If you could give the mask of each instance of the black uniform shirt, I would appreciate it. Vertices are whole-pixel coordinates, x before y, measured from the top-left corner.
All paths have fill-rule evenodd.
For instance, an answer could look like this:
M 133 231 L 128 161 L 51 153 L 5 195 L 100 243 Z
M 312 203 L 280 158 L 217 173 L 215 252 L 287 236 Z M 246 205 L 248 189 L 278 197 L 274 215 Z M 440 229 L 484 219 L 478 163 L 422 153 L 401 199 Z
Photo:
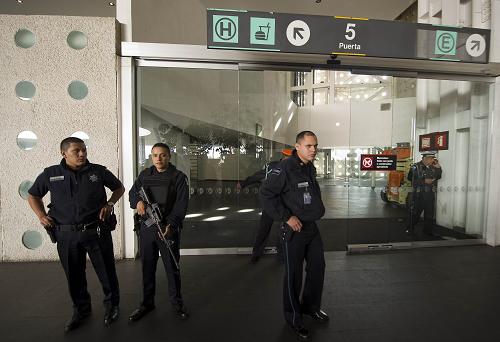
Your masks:
M 183 220 L 186 214 L 189 200 L 189 189 L 186 175 L 177 169 L 173 164 L 169 164 L 168 168 L 163 172 L 158 172 L 154 165 L 142 171 L 137 178 L 129 192 L 130 207 L 136 210 L 137 204 L 141 199 L 138 194 L 140 187 L 144 187 L 151 199 L 150 200 L 158 204 L 162 210 L 164 224 L 169 224 L 176 228 L 181 228 Z
M 106 192 L 104 186 L 114 191 L 121 187 L 122 183 L 104 166 L 87 162 L 79 171 L 73 171 L 67 167 L 65 159 L 62 159 L 61 163 L 47 168 L 38 176 L 33 185 L 28 192 L 33 196 L 42 198 L 50 191 L 51 201 L 48 206 L 49 210 L 48 215 L 52 217 L 56 223 L 65 225 L 90 223 L 97 220 L 101 209 L 107 202 Z
M 422 190 L 429 190 L 436 186 L 438 181 L 442 176 L 442 169 L 432 166 L 427 166 L 421 161 L 411 166 L 407 178 L 412 183 L 413 187 Z M 426 184 L 425 181 L 427 179 L 434 179 L 433 184 Z
M 286 222 L 291 216 L 295 215 L 303 222 L 312 222 L 321 218 L 325 214 L 325 209 L 321 197 L 319 185 L 316 179 L 316 170 L 312 162 L 304 164 L 294 151 L 292 156 L 280 162 L 277 167 L 272 170 L 264 183 L 262 184 L 260 193 L 264 209 L 274 220 Z M 310 204 L 304 199 L 310 195 Z

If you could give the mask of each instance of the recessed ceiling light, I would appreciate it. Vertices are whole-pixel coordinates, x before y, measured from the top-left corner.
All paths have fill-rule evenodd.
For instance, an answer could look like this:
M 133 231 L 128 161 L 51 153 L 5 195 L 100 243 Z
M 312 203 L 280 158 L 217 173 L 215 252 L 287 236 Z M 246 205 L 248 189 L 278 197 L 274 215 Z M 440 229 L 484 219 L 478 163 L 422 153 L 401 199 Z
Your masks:
M 17 0 L 17 3 L 22 4 L 23 2 L 23 0 Z
M 322 0 L 315 0 L 316 3 L 321 3 Z
M 108 5 L 111 6 L 115 6 L 115 3 L 113 2 L 109 2 Z
M 221 220 L 225 219 L 225 216 L 212 216 L 214 217 L 209 217 L 202 220 L 208 222 Z
M 193 218 L 198 217 L 204 215 L 201 213 L 196 213 L 192 214 L 189 214 L 184 217 L 188 218 Z

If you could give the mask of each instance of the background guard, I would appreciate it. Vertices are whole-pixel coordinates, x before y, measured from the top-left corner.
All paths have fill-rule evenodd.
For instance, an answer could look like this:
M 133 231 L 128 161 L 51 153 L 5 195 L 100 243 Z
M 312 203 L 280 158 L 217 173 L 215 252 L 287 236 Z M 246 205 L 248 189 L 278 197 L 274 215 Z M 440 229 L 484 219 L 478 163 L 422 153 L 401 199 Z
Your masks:
M 412 200 L 410 204 L 410 221 L 406 232 L 409 234 L 414 234 L 415 226 L 424 212 L 424 224 L 423 233 L 430 236 L 434 235 L 433 226 L 434 228 L 435 201 L 436 197 L 437 181 L 442 177 L 442 169 L 437 159 L 435 158 L 436 152 L 432 151 L 422 152 L 422 160 L 411 167 L 407 179 L 412 182 Z
M 265 247 L 265 243 L 270 233 L 274 221 L 264 208 L 263 209 L 261 215 L 259 228 L 256 235 L 252 253 L 251 262 L 254 263 L 258 262 L 259 258 L 263 255 Z M 272 169 L 273 169 L 279 164 L 281 160 L 285 159 L 291 156 L 293 152 L 291 149 L 283 149 L 280 153 L 284 156 L 278 161 L 271 161 L 265 164 L 262 169 L 249 176 L 244 180 L 237 183 L 237 189 L 240 190 L 250 185 L 263 182 L 268 176 Z M 282 244 L 279 239 L 277 242 L 277 251 L 278 259 L 283 260 Z

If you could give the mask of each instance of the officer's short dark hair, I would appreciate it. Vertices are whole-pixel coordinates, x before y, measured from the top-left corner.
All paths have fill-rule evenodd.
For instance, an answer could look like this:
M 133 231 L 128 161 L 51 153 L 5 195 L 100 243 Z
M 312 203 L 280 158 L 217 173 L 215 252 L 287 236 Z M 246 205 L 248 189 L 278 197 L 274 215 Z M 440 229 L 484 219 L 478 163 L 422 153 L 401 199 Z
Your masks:
M 163 148 L 167 150 L 168 154 L 171 155 L 170 149 L 168 145 L 164 143 L 156 143 L 152 146 L 152 150 L 153 149 L 157 147 Z
M 85 144 L 85 143 L 82 139 L 75 137 L 68 137 L 64 139 L 63 139 L 60 144 L 60 149 L 61 151 L 65 151 L 69 148 L 72 143 L 79 144 Z
M 300 140 L 304 139 L 305 136 L 312 136 L 316 137 L 316 134 L 314 132 L 306 130 L 307 131 L 303 131 L 297 134 L 296 139 L 296 143 L 299 143 Z

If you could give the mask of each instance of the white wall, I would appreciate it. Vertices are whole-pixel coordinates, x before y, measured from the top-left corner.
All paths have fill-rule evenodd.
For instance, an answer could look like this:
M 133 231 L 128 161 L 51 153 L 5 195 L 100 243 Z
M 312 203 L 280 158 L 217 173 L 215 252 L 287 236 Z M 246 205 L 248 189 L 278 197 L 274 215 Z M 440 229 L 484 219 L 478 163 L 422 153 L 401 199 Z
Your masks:
M 392 146 L 399 142 L 409 142 L 411 138 L 412 121 L 415 116 L 416 104 L 415 97 L 399 98 L 380 101 L 352 102 L 339 102 L 326 105 L 299 107 L 299 130 L 309 129 L 316 133 L 321 147 L 370 146 Z M 382 103 L 391 103 L 391 109 L 387 111 L 381 111 Z M 336 126 L 337 121 L 340 125 Z
M 33 181 L 44 168 L 60 162 L 59 142 L 76 131 L 85 131 L 90 137 L 88 157 L 91 162 L 105 164 L 115 175 L 119 176 L 117 101 L 115 38 L 115 18 L 0 15 L 0 117 L 3 124 L 0 137 L 2 152 L 0 156 L 0 223 L 2 246 L 1 252 L 3 261 L 44 260 L 57 258 L 56 250 L 25 200 L 18 195 L 19 184 L 25 180 Z M 38 143 L 32 150 L 22 151 L 16 144 L 17 133 L 29 129 L 38 135 Z M 17 98 L 14 90 L 17 83 L 26 79 L 35 85 L 36 93 L 32 101 L 23 101 Z M 33 47 L 26 49 L 15 46 L 14 37 L 18 29 L 28 29 L 36 35 L 36 42 Z M 83 31 L 88 36 L 88 46 L 81 50 L 74 50 L 66 43 L 67 35 L 74 30 Z M 88 96 L 82 100 L 74 100 L 68 95 L 67 87 L 73 80 L 80 80 L 88 86 Z M 38 231 L 43 239 L 41 247 L 35 250 L 29 250 L 21 243 L 23 233 L 28 230 Z M 114 236 L 116 256 L 121 256 L 122 244 L 120 223 Z

